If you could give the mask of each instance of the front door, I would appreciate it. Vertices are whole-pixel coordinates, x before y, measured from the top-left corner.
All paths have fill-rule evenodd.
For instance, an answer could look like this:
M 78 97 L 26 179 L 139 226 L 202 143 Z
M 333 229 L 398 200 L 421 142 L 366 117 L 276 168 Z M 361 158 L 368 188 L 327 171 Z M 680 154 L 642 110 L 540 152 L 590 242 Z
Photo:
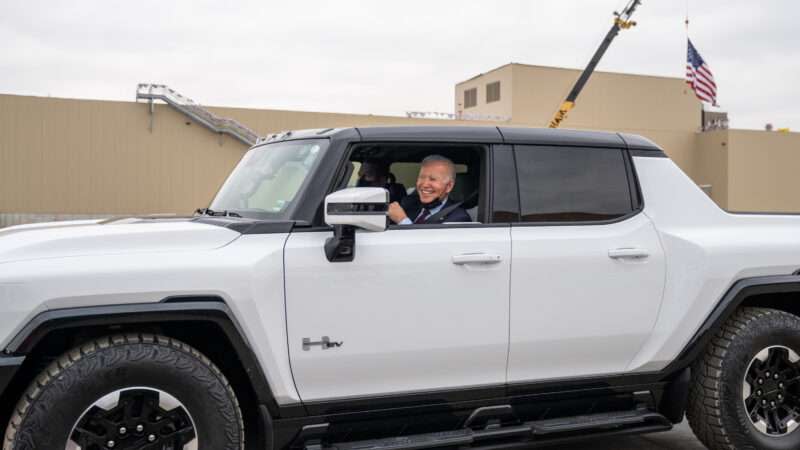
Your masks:
M 505 382 L 508 346 L 510 252 L 510 227 L 472 225 L 460 227 L 444 226 L 395 227 L 383 232 L 357 232 L 355 261 L 330 263 L 322 248 L 331 231 L 291 233 L 285 251 L 287 323 L 292 372 L 301 398 L 306 402 L 334 399 L 478 387 L 502 386 Z

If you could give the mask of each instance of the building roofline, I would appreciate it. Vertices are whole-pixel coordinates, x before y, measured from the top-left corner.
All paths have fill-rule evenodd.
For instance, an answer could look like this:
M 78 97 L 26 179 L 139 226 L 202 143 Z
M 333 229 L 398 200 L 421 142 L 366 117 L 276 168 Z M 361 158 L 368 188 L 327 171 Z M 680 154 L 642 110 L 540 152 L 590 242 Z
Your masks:
M 481 73 L 470 78 L 456 83 L 456 86 L 473 80 L 478 78 L 500 70 L 512 65 L 517 64 L 512 62 L 511 62 L 495 68 L 490 70 L 486 72 Z
M 497 67 L 486 72 L 481 73 L 463 81 L 457 83 L 456 86 L 466 83 L 487 75 L 491 73 L 505 68 L 509 66 L 516 66 L 565 71 L 576 72 L 581 72 L 583 68 L 575 68 L 530 64 L 511 62 L 498 67 Z M 595 73 L 599 73 L 615 75 L 629 76 L 653 78 L 684 81 L 682 77 L 676 77 L 660 75 L 644 74 L 627 72 L 605 71 L 596 70 Z

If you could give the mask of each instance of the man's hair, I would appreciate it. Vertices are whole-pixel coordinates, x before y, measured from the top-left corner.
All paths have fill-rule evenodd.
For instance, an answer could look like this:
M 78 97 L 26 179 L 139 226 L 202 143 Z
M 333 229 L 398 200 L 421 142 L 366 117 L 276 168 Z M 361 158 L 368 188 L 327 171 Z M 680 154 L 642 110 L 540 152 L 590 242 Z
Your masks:
M 428 156 L 423 159 L 421 163 L 421 167 L 430 164 L 435 163 L 444 164 L 448 167 L 448 172 L 451 181 L 455 182 L 456 176 L 456 169 L 454 163 L 450 159 L 443 156 L 437 154 L 433 154 Z

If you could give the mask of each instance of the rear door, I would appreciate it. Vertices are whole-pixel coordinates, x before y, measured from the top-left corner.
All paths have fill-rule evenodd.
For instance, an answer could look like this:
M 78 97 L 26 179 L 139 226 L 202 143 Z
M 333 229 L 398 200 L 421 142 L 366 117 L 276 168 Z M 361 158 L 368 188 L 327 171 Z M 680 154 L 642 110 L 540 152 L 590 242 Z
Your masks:
M 551 147 L 517 145 L 514 150 L 518 169 L 521 220 L 511 226 L 513 251 L 510 317 L 510 345 L 508 378 L 510 383 L 549 379 L 581 377 L 626 372 L 629 364 L 651 333 L 660 308 L 665 272 L 664 257 L 656 231 L 650 220 L 643 214 L 627 151 L 611 148 Z

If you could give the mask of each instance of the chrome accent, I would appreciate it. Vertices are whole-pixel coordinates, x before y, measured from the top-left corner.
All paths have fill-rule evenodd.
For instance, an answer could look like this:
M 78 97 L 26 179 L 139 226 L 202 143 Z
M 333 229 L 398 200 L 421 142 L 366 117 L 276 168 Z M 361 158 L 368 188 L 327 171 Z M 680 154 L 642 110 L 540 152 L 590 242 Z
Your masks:
M 129 387 L 117 390 L 105 395 L 86 408 L 73 425 L 67 439 L 65 450 L 83 450 L 80 446 L 70 438 L 78 425 L 86 415 L 95 407 L 108 411 L 119 404 L 121 393 L 128 391 L 146 391 L 157 392 L 159 399 L 159 406 L 166 411 L 171 411 L 177 408 L 182 408 L 186 413 L 195 431 L 196 437 L 190 442 L 184 445 L 182 450 L 198 450 L 199 446 L 197 429 L 196 424 L 189 410 L 176 398 L 170 394 L 159 389 L 148 387 L 140 387 Z M 141 424 L 136 424 L 136 432 L 142 432 L 145 427 Z M 110 448 L 114 447 L 116 443 L 110 439 L 106 446 Z M 153 442 L 157 437 L 152 434 L 148 436 L 148 441 Z M 125 434 L 126 429 L 122 426 L 119 430 L 120 434 Z
M 752 370 L 758 370 L 753 367 L 755 362 L 766 363 L 770 356 L 770 352 L 776 350 L 785 350 L 789 363 L 794 364 L 800 361 L 800 355 L 788 347 L 780 345 L 774 345 L 763 349 L 756 354 L 747 366 L 742 383 L 742 398 L 745 413 L 752 424 L 760 433 L 771 438 L 780 438 L 792 433 L 800 426 L 796 419 L 800 418 L 800 407 L 794 407 L 784 404 L 784 396 L 779 393 L 774 397 L 768 397 L 776 392 L 762 387 L 766 382 L 773 383 L 781 378 L 778 370 L 773 374 L 768 370 L 756 378 L 752 378 L 756 386 L 751 385 L 747 380 Z M 764 414 L 771 415 L 758 410 L 764 407 L 771 407 L 776 419 L 780 421 L 777 431 L 768 423 Z M 762 393 L 766 398 L 755 398 L 757 407 L 748 408 L 747 401 L 755 393 L 756 397 L 761 397 Z M 781 419 L 777 413 L 781 408 L 789 413 Z M 780 382 L 778 386 L 778 390 L 784 389 L 786 383 Z M 780 401 L 775 403 L 775 397 Z M 789 419 L 793 413 L 795 417 Z M 770 389 L 773 387 L 768 384 Z M 785 362 L 786 356 L 783 356 Z

